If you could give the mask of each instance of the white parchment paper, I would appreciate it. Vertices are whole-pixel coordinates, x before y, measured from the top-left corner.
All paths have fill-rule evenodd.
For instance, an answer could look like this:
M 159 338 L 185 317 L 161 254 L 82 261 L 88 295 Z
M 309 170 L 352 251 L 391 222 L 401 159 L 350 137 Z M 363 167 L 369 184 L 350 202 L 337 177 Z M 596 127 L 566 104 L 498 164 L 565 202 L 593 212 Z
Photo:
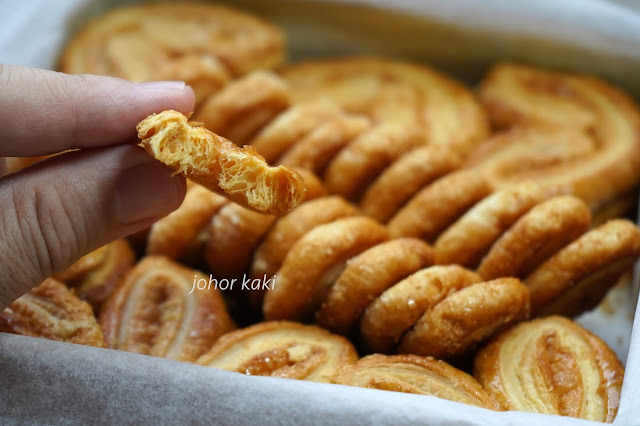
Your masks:
M 430 397 L 271 378 L 249 377 L 208 368 L 139 355 L 54 342 L 0 333 L 0 419 L 4 423 L 74 423 L 321 424 L 538 425 L 543 424 L 563 425 L 591 423 L 573 419 L 515 412 L 497 413 Z M 377 54 L 429 62 L 473 84 L 489 65 L 499 60 L 517 60 L 538 65 L 594 73 L 640 96 L 640 15 L 630 9 L 599 0 L 445 0 L 363 0 L 341 1 L 273 0 L 240 0 L 229 2 L 264 15 L 286 29 L 293 59 L 342 54 Z M 131 2 L 120 0 L 25 0 L 20 2 L 0 0 L 0 62 L 54 69 L 63 42 L 87 20 L 116 5 Z M 629 282 L 618 285 L 599 309 L 580 317 L 580 322 L 604 339 L 627 365 L 621 404 L 616 425 L 640 425 L 640 410 L 635 395 L 640 395 L 640 330 L 632 333 L 632 318 L 636 308 L 634 286 Z

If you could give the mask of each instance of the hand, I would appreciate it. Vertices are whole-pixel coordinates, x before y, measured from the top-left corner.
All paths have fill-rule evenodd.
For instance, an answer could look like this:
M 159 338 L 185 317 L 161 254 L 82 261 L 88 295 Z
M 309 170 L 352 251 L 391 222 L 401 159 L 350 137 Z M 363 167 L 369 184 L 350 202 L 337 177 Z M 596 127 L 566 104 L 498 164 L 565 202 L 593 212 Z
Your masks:
M 66 268 L 83 255 L 109 242 L 145 228 L 180 205 L 185 194 L 185 181 L 181 176 L 171 177 L 171 171 L 136 146 L 136 124 L 146 116 L 167 109 L 190 113 L 194 107 L 194 92 L 182 82 L 160 82 L 137 84 L 114 78 L 84 75 L 74 76 L 42 70 L 0 65 L 0 310 L 49 276 Z M 17 173 L 6 175 L 5 156 L 33 156 L 51 154 L 71 149 L 81 149 L 47 159 Z

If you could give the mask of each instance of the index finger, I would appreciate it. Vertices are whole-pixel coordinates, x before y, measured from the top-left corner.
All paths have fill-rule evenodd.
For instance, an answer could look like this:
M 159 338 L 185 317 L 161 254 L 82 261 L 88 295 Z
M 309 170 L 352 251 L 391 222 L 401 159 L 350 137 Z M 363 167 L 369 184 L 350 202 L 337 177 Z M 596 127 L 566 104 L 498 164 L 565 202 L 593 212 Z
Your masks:
M 118 144 L 135 140 L 137 123 L 150 114 L 168 109 L 174 109 L 186 114 L 192 112 L 194 107 L 194 94 L 190 87 L 181 82 L 132 83 L 121 79 L 88 75 L 70 75 L 44 70 L 0 64 L 0 152 L 0 156 L 32 156 L 49 154 L 75 148 L 88 148 Z

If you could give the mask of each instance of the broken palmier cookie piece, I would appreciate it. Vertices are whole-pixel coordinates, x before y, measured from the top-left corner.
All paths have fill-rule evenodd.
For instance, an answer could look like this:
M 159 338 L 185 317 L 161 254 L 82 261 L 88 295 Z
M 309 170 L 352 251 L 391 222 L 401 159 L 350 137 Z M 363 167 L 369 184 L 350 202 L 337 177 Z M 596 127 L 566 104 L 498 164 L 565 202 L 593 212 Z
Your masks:
M 15 301 L 0 314 L 0 331 L 27 336 L 45 338 L 50 340 L 80 344 L 99 347 L 105 346 L 102 332 L 94 316 L 91 306 L 78 298 L 62 283 L 54 279 L 50 278 Z
M 474 362 L 473 375 L 490 395 L 497 401 L 502 409 L 568 416 L 603 422 L 612 422 L 617 414 L 624 372 L 623 367 L 611 349 L 600 339 L 569 319 L 557 315 L 517 324 L 496 337 L 477 353 Z
M 197 360 L 197 364 L 249 375 L 258 375 L 321 382 L 332 382 L 341 367 L 354 363 L 358 358 L 357 352 L 348 340 L 340 336 L 334 335 L 319 327 L 284 321 L 274 321 L 261 323 L 223 335 L 212 349 Z
M 215 287 L 195 288 L 197 283 L 203 281 L 210 282 L 209 278 L 194 270 L 185 268 L 166 258 L 159 256 L 148 256 L 140 261 L 127 275 L 123 283 L 106 302 L 100 315 L 100 322 L 108 347 L 121 350 L 177 360 L 191 362 L 210 349 L 220 336 L 236 327 L 228 314 L 220 292 Z
M 435 396 L 440 398 L 498 411 L 497 404 L 472 376 L 442 361 L 433 358 L 414 355 L 399 355 L 389 356 L 376 354 L 364 357 L 352 365 L 344 367 L 336 378 L 334 383 L 352 386 L 415 394 Z
M 283 214 L 294 208 L 304 198 L 304 181 L 298 172 L 284 166 L 270 167 L 258 153 L 251 147 L 240 148 L 231 142 L 203 128 L 190 124 L 185 116 L 173 109 L 149 116 L 137 125 L 138 135 L 148 153 L 158 160 L 197 183 L 213 191 L 224 195 L 239 204 L 257 211 L 277 215 Z

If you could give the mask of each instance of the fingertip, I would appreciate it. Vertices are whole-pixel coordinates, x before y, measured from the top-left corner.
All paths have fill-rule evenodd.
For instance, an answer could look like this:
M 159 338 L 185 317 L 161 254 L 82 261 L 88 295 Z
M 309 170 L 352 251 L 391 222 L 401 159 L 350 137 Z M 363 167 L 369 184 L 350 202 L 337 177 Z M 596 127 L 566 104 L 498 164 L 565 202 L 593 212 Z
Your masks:
M 138 91 L 141 91 L 140 97 L 145 98 L 146 102 L 144 106 L 145 111 L 158 112 L 170 109 L 178 111 L 184 114 L 191 113 L 195 107 L 195 94 L 192 88 L 183 81 L 153 81 L 155 82 L 134 83 Z

